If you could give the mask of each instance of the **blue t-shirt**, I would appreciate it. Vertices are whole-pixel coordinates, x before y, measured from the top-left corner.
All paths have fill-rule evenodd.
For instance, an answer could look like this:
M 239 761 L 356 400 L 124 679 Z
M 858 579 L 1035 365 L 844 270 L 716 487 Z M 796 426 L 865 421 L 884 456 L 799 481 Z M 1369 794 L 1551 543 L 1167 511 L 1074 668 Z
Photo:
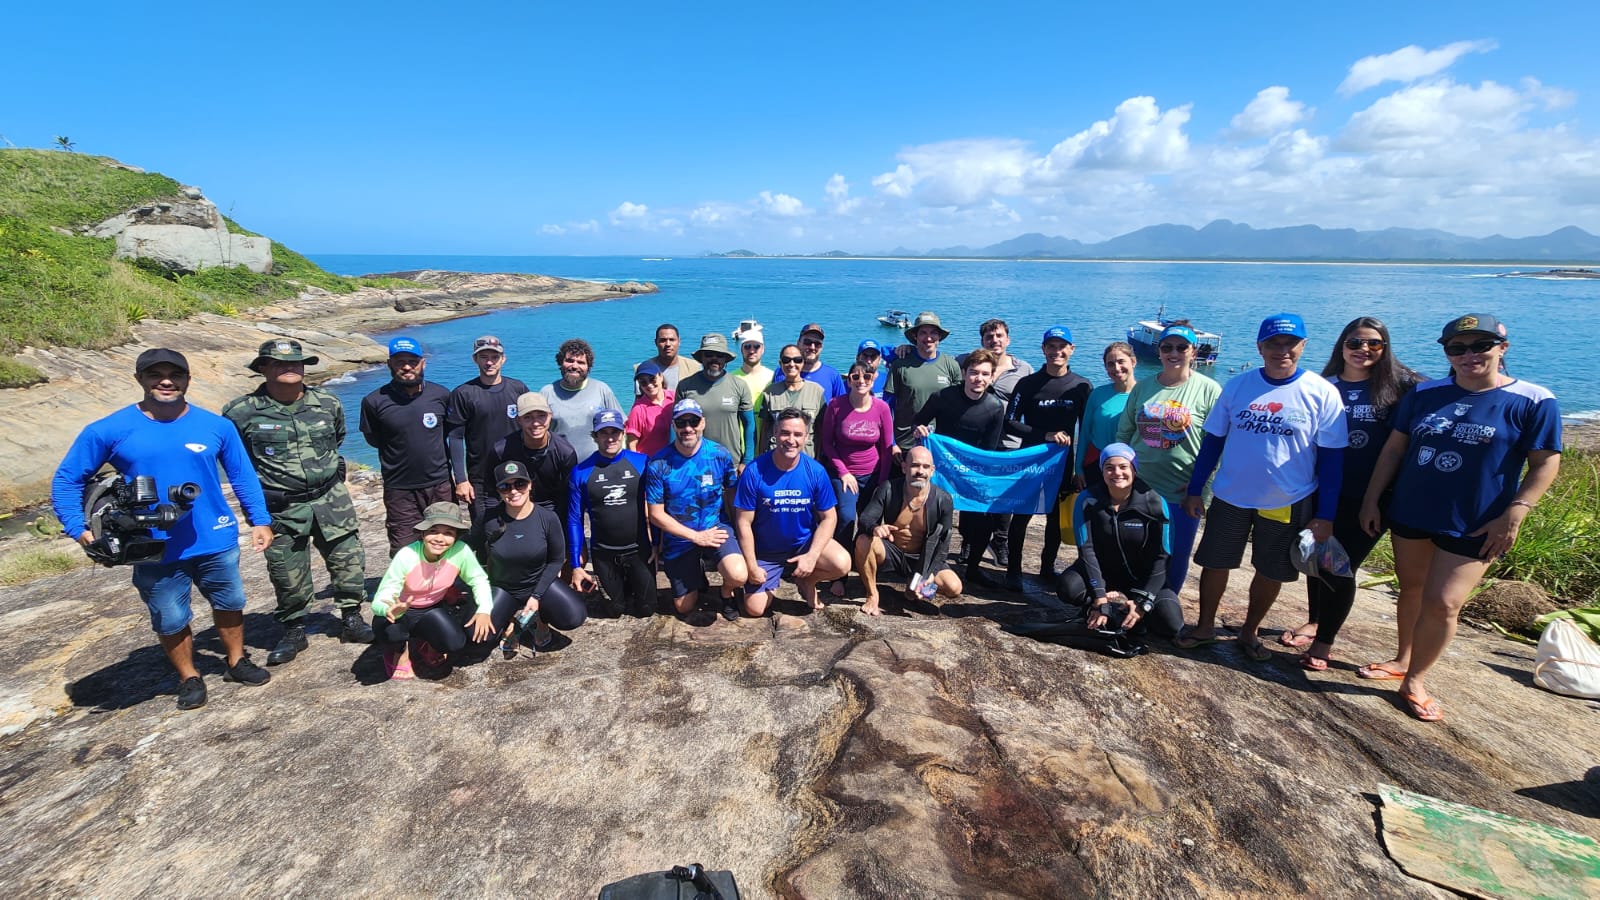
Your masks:
M 804 551 L 811 539 L 818 513 L 834 508 L 838 503 L 828 475 L 821 463 L 803 454 L 794 468 L 786 472 L 780 469 L 769 451 L 747 467 L 738 481 L 734 502 L 737 509 L 754 512 L 752 527 L 756 557 L 768 560 L 785 560 Z
M 149 475 L 155 479 L 158 502 L 168 503 L 169 488 L 191 481 L 202 490 L 188 513 L 168 532 L 152 528 L 152 537 L 167 540 L 163 563 L 220 552 L 238 546 L 238 523 L 224 495 L 217 468 L 220 462 L 251 524 L 271 525 L 260 483 L 236 427 L 228 419 L 190 404 L 182 416 L 167 423 L 150 419 L 134 404 L 90 424 L 78 435 L 55 473 L 52 484 L 52 505 L 66 535 L 74 540 L 87 529 L 83 512 L 85 487 L 107 461 L 126 478 Z
M 1393 418 L 1392 430 L 1408 433 L 1411 439 L 1397 476 L 1390 515 L 1398 523 L 1433 534 L 1465 537 L 1504 513 L 1516 493 L 1529 451 L 1561 451 L 1561 424 L 1557 400 L 1548 389 L 1521 380 L 1478 393 L 1467 391 L 1448 378 L 1425 382 L 1400 400 Z
M 647 504 L 662 504 L 669 517 L 693 530 L 706 530 L 721 524 L 732 536 L 735 531 L 722 515 L 724 496 L 733 491 L 737 482 L 735 463 L 730 453 L 718 443 L 703 438 L 693 456 L 684 457 L 673 442 L 650 458 L 645 477 L 645 499 Z M 663 558 L 670 559 L 680 556 L 695 546 L 691 540 L 665 533 L 663 541 Z

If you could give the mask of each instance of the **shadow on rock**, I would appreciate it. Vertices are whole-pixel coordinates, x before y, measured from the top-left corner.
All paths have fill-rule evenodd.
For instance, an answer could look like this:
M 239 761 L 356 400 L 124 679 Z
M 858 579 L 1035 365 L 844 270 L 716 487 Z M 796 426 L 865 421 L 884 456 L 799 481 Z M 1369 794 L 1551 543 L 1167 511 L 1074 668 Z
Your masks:
M 1548 805 L 1591 818 L 1600 818 L 1600 766 L 1589 769 L 1582 780 L 1555 783 L 1519 789 L 1515 793 Z

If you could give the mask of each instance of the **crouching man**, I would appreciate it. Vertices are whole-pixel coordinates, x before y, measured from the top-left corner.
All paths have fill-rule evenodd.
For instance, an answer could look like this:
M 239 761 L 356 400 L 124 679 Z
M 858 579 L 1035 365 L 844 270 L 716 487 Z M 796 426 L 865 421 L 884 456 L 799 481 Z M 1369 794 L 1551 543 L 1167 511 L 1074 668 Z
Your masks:
M 877 577 L 882 573 L 908 580 L 908 595 L 927 598 L 935 592 L 948 600 L 960 595 L 964 586 L 959 576 L 947 564 L 954 512 L 951 495 L 931 482 L 935 466 L 931 451 L 920 445 L 909 449 L 901 456 L 905 479 L 890 479 L 879 485 L 858 513 L 858 533 L 855 544 L 855 565 L 867 592 L 862 612 L 873 617 L 881 614 Z

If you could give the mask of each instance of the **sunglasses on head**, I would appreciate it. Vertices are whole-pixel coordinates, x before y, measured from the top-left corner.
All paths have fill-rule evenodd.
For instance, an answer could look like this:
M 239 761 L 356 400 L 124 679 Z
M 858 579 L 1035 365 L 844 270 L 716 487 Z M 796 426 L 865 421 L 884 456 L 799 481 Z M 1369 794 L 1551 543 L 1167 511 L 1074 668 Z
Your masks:
M 683 416 L 673 420 L 674 427 L 683 428 L 698 427 L 702 421 L 702 417 L 692 416 Z
M 798 365 L 804 362 L 803 357 L 793 356 L 784 356 L 780 358 L 780 364 L 793 364 Z
M 1386 346 L 1386 342 L 1381 339 L 1370 339 L 1356 338 L 1352 337 L 1346 339 L 1343 343 L 1344 348 L 1351 350 L 1358 350 L 1367 347 L 1376 350 L 1383 350 Z
M 1491 338 L 1484 338 L 1468 344 L 1458 343 L 1452 343 L 1444 345 L 1444 351 L 1447 356 L 1455 357 L 1464 355 L 1468 353 L 1479 354 L 1486 352 L 1503 343 L 1499 339 Z

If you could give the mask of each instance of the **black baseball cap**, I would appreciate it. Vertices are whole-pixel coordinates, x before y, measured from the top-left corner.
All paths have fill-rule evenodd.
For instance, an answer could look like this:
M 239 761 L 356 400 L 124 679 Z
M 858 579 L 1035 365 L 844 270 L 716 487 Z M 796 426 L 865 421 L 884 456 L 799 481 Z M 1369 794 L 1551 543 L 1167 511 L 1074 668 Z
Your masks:
M 154 366 L 165 363 L 174 365 L 187 375 L 190 371 L 190 367 L 185 357 L 177 351 L 165 348 L 154 348 L 143 352 L 137 357 L 135 373 L 140 374 Z

